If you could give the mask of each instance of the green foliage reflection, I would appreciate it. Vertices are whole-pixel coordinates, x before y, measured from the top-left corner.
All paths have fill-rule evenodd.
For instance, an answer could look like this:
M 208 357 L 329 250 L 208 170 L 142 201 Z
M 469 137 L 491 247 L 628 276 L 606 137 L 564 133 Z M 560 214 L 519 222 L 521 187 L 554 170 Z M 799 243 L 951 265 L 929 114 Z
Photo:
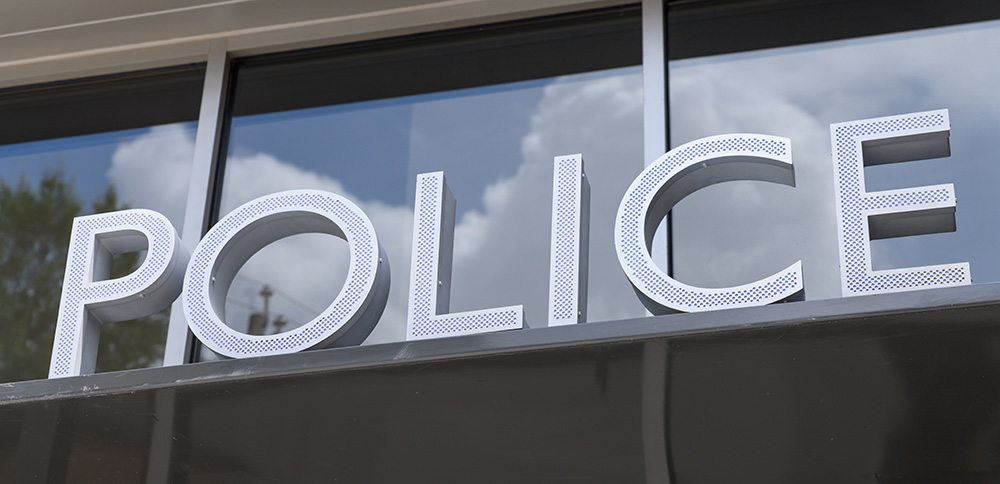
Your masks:
M 22 177 L 15 187 L 0 179 L 0 380 L 5 382 L 47 378 L 73 218 L 84 213 L 82 204 L 74 194 L 73 186 L 59 170 L 43 175 L 36 190 Z M 162 359 L 169 312 L 165 311 L 136 321 L 106 324 L 102 331 L 97 367 L 98 372 L 151 366 Z M 111 277 L 120 277 L 133 271 L 141 262 L 141 253 L 130 253 L 117 256 L 114 262 Z M 128 208 L 119 204 L 113 185 L 108 187 L 102 197 L 92 203 L 90 213 L 101 213 Z

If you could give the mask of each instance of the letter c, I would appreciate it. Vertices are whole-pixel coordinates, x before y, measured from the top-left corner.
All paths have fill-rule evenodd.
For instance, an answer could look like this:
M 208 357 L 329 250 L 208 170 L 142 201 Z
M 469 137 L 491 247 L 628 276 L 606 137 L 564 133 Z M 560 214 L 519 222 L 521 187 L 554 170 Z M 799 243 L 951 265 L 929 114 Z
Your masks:
M 746 285 L 723 288 L 702 288 L 684 284 L 667 275 L 652 261 L 650 249 L 657 225 L 674 205 L 689 194 L 707 186 L 727 181 L 742 180 L 764 181 L 794 186 L 794 172 L 791 157 L 791 141 L 786 138 L 754 134 L 729 134 L 700 139 L 672 149 L 646 168 L 633 182 L 620 203 L 615 225 L 615 244 L 620 264 L 644 306 L 652 313 L 689 312 L 764 305 L 791 297 L 803 291 L 801 261 L 796 262 L 779 273 Z

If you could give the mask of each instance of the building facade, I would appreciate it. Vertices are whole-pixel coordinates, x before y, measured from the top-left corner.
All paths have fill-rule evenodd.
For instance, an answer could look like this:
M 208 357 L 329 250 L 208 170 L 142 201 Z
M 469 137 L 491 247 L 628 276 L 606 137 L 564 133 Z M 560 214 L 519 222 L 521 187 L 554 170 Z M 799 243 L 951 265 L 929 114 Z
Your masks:
M 258 1 L 59 2 L 6 5 L 0 23 L 0 454 L 4 482 L 653 482 L 995 482 L 1000 474 L 1000 391 L 997 383 L 1000 258 L 992 253 L 1000 229 L 992 180 L 1000 106 L 993 91 L 1000 74 L 1000 8 L 990 2 L 864 1 L 476 1 L 280 2 Z M 85 228 L 137 208 L 161 215 L 178 243 L 176 290 L 152 311 L 116 311 L 85 291 L 130 281 L 165 253 L 136 228 L 90 234 Z M 633 272 L 626 247 L 628 199 L 655 175 L 660 179 L 633 231 L 656 285 Z M 373 233 L 370 286 L 337 331 L 309 337 L 350 296 L 362 264 L 358 243 Z M 335 221 L 275 209 L 291 189 L 346 207 Z M 193 286 L 200 256 L 210 259 L 205 304 L 223 327 L 199 326 Z M 722 143 L 779 143 L 784 152 L 769 156 L 712 147 Z M 130 308 L 149 307 L 161 286 L 147 285 L 128 295 Z M 560 185 L 560 163 L 569 160 L 583 172 Z M 560 212 L 560 195 L 573 187 L 577 204 Z M 578 225 L 560 242 L 559 221 Z M 226 343 L 244 337 L 258 349 Z

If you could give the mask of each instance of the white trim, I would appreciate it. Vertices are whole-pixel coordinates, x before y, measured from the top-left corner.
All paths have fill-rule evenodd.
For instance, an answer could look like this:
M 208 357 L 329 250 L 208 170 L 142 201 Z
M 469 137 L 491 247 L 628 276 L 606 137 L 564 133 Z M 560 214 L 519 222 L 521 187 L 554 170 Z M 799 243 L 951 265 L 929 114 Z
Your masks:
M 108 18 L 35 29 L 8 33 L 4 34 L 0 34 L 0 39 L 19 36 L 49 32 L 71 28 L 103 24 L 111 22 L 116 22 L 176 13 L 222 6 L 239 3 L 249 2 L 254 0 L 226 0 L 207 4 L 176 8 Z
M 150 13 L 118 14 L 137 10 L 136 4 L 108 0 L 103 10 L 110 11 L 107 19 L 95 20 L 93 11 L 78 12 L 77 4 L 67 3 L 66 24 L 54 26 L 44 25 L 0 36 L 0 88 L 206 61 L 211 41 L 226 38 L 231 56 L 243 56 L 352 42 L 628 4 L 625 0 L 445 0 L 433 2 L 418 0 L 394 1 L 395 8 L 381 8 L 385 2 L 317 2 L 305 0 L 218 1 L 197 7 L 160 9 L 148 6 Z M 33 13 L 7 12 L 6 23 L 13 25 L 39 24 Z M 154 0 L 156 4 L 177 3 L 167 0 Z

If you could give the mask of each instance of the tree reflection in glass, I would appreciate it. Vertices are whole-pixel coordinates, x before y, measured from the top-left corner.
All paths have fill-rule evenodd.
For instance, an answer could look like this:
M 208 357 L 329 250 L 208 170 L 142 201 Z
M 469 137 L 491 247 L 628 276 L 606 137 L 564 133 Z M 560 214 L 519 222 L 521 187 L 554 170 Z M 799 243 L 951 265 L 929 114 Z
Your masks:
M 0 146 L 0 382 L 41 379 L 47 376 L 73 217 L 132 208 L 149 208 L 165 214 L 176 227 L 181 226 L 190 170 L 194 124 L 190 123 L 61 139 Z M 169 309 L 146 318 L 107 324 L 103 327 L 97 364 L 97 372 L 156 366 L 162 361 Z M 112 265 L 112 278 L 130 274 L 142 261 L 143 253 L 136 252 L 116 256 Z

